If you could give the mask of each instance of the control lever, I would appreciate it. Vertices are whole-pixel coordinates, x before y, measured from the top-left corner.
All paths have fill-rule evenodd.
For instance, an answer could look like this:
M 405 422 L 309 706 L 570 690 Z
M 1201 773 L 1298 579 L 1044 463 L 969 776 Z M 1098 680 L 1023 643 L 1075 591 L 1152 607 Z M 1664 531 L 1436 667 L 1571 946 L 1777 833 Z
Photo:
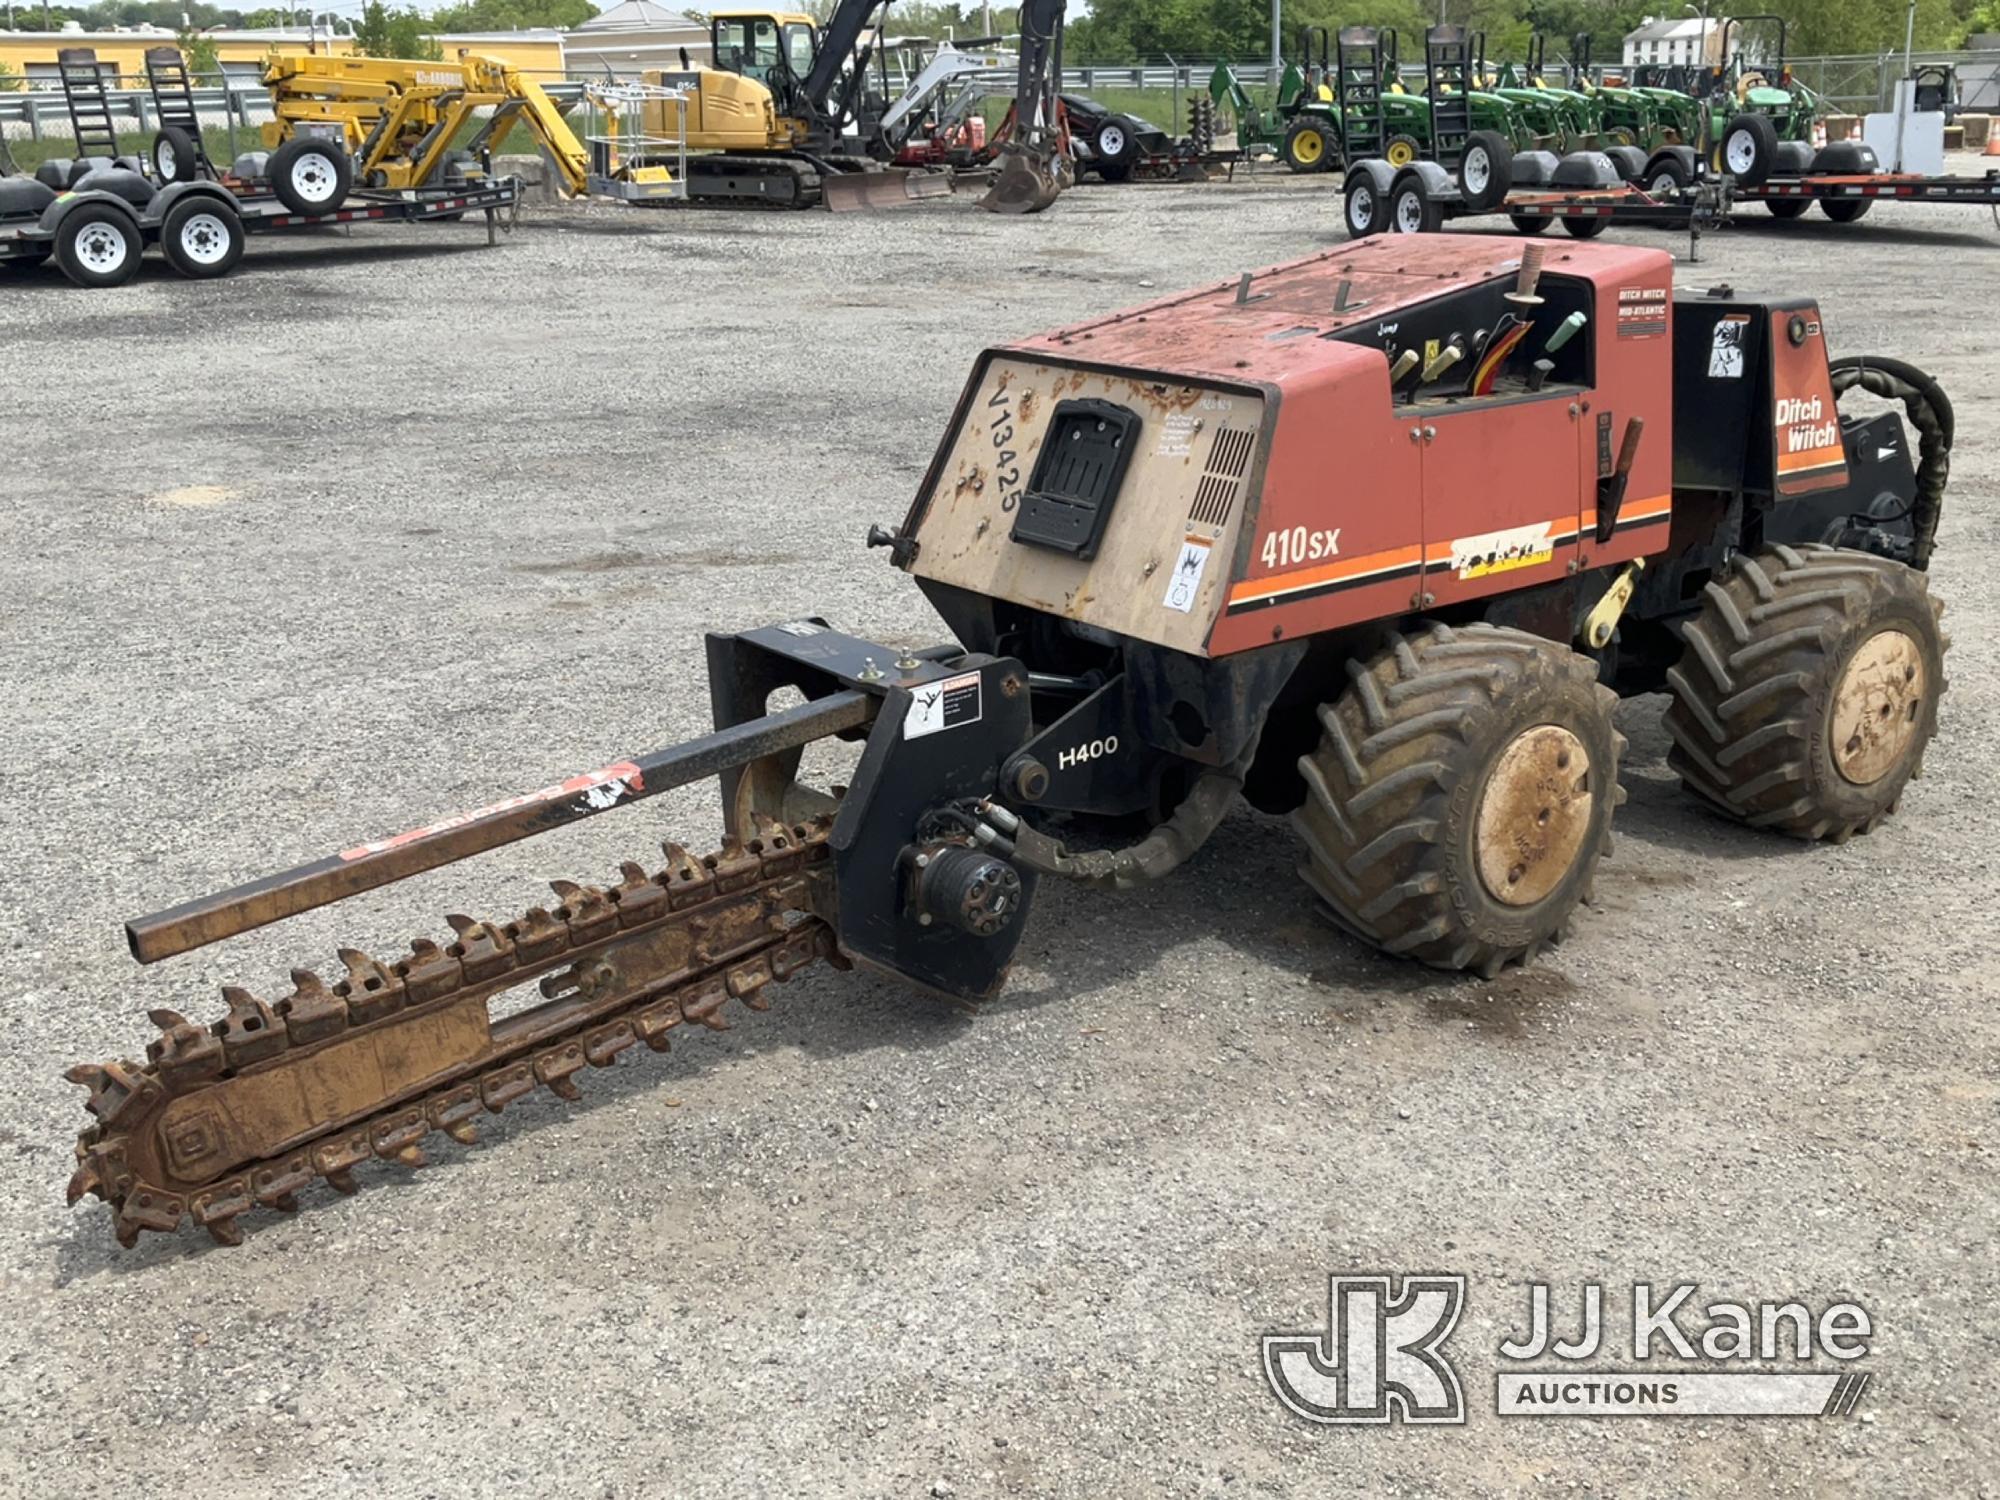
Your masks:
M 1629 475 L 1635 461 L 1644 426 L 1643 418 L 1635 416 L 1627 420 L 1618 458 L 1612 474 L 1599 479 L 1595 538 L 1600 545 L 1610 541 L 1627 490 Z
M 1533 363 L 1527 381 L 1527 387 L 1530 392 L 1539 392 L 1554 369 L 1554 362 L 1546 358 L 1538 358 Z
M 1456 340 L 1446 346 L 1425 366 L 1418 385 L 1433 383 L 1465 357 L 1466 350 L 1462 341 Z
M 1544 354 L 1552 354 L 1558 351 L 1574 338 L 1577 333 L 1581 331 L 1588 321 L 1587 315 L 1582 310 L 1571 313 L 1560 322 L 1544 346 Z

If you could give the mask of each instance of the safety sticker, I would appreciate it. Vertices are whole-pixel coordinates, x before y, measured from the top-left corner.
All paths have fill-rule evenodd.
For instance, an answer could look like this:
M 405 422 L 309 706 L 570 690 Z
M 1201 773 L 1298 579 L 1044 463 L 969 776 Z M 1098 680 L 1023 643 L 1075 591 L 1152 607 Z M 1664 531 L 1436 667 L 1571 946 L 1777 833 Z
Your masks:
M 825 632 L 825 628 L 810 620 L 800 620 L 779 624 L 776 629 L 798 638 L 808 638 Z
M 1709 378 L 1741 379 L 1745 372 L 1747 332 L 1751 321 L 1749 315 L 1733 314 L 1721 318 L 1714 327 L 1708 370 Z
M 1536 566 L 1552 561 L 1554 544 L 1550 521 L 1456 539 L 1452 543 L 1452 566 L 1461 579 L 1470 580 L 1520 568 Z
M 1177 411 L 1166 414 L 1154 452 L 1156 457 L 1185 457 L 1189 455 L 1192 438 L 1199 425 L 1199 419 L 1190 412 Z
M 981 674 L 975 671 L 918 686 L 911 690 L 911 702 L 904 719 L 904 738 L 909 740 L 978 722 L 981 717 Z
M 1210 539 L 1190 535 L 1185 537 L 1172 573 L 1168 581 L 1163 603 L 1165 607 L 1185 614 L 1191 611 L 1200 588 L 1212 546 Z

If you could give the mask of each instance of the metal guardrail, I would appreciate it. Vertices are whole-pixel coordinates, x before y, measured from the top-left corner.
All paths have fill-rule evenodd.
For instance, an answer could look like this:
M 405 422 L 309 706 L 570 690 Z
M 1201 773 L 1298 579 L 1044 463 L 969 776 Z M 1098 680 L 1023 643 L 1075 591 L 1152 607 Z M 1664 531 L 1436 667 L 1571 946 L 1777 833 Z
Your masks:
M 0 132 L 11 138 L 41 139 L 52 132 L 65 137 L 70 131 L 70 116 L 60 88 L 36 89 L 0 93 Z M 208 128 L 251 127 L 273 117 L 268 93 L 253 79 L 240 84 L 192 90 L 198 119 Z M 120 133 L 149 134 L 157 127 L 157 112 L 149 90 L 106 90 L 111 116 Z

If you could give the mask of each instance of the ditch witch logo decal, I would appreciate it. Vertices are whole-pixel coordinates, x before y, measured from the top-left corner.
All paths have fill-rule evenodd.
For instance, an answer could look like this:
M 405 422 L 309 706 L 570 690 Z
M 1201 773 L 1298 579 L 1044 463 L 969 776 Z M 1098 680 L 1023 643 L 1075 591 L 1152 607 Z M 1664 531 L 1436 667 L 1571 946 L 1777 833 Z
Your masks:
M 1743 1304 L 1716 1300 L 1696 1309 L 1692 1283 L 1657 1291 L 1649 1282 L 1631 1288 L 1631 1368 L 1576 1367 L 1599 1356 L 1604 1344 L 1603 1289 L 1597 1282 L 1583 1285 L 1581 1322 L 1574 1339 L 1554 1334 L 1548 1284 L 1532 1283 L 1528 1289 L 1528 1334 L 1499 1343 L 1495 1409 L 1500 1416 L 1846 1416 L 1855 1411 L 1871 1376 L 1866 1373 L 1773 1368 L 1823 1357 L 1846 1362 L 1865 1357 L 1873 1326 L 1866 1311 L 1853 1302 L 1833 1303 L 1816 1316 L 1801 1302 Z M 1327 1330 L 1267 1335 L 1261 1342 L 1265 1376 L 1282 1404 L 1307 1421 L 1324 1424 L 1403 1423 L 1464 1424 L 1467 1412 L 1459 1376 L 1443 1349 L 1463 1310 L 1467 1279 L 1457 1275 L 1406 1275 L 1397 1288 L 1386 1274 L 1330 1276 Z M 1751 1368 L 1689 1370 L 1655 1368 L 1655 1357 Z

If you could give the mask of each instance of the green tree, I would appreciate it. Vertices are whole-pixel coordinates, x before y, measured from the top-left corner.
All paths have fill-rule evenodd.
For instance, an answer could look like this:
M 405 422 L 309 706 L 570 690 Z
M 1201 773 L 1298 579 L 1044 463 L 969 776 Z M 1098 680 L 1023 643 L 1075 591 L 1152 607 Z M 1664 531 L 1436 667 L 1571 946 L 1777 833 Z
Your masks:
M 178 44 L 188 70 L 199 86 L 223 72 L 214 41 L 200 32 L 183 30 L 178 37 Z
M 467 0 L 460 4 L 446 6 L 433 13 L 432 24 L 440 32 L 502 31 L 541 28 L 568 30 L 578 27 L 598 13 L 597 8 L 590 0 Z
M 355 43 L 358 51 L 367 56 L 425 61 L 441 60 L 442 51 L 430 32 L 440 28 L 413 8 L 405 7 L 392 12 L 382 0 L 367 0 L 355 29 Z

